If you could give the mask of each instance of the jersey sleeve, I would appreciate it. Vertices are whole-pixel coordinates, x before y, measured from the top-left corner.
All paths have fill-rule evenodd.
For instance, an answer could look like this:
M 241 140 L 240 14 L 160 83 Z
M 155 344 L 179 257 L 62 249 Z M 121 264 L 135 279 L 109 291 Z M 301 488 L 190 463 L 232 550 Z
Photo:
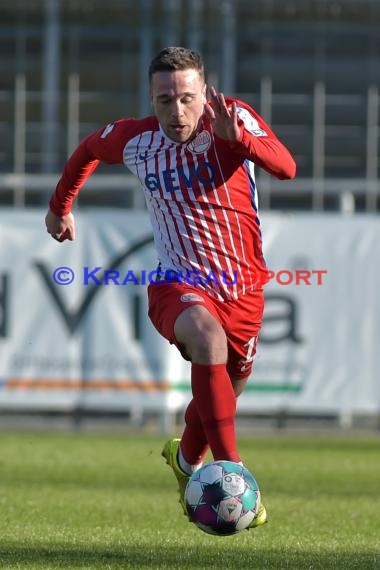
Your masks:
M 110 164 L 118 164 L 123 163 L 123 152 L 128 136 L 128 129 L 129 123 L 127 118 L 110 124 L 94 132 L 85 138 L 78 146 L 67 162 L 63 171 L 62 175 L 50 200 L 49 206 L 53 213 L 60 216 L 68 214 L 71 210 L 73 201 L 89 177 L 95 170 L 101 161 Z
M 252 109 L 236 100 L 238 118 L 238 122 L 240 129 L 240 140 L 229 144 L 232 150 L 240 154 L 245 158 L 251 161 L 271 174 L 279 179 L 285 179 L 294 178 L 296 171 L 296 164 L 290 152 L 280 141 L 271 129 L 260 116 Z

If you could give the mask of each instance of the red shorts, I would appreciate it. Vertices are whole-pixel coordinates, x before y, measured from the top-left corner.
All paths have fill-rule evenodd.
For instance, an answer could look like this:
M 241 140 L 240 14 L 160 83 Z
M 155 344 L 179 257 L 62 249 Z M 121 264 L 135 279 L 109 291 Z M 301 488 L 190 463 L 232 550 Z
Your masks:
M 174 333 L 174 325 L 177 318 L 183 311 L 193 305 L 203 305 L 220 322 L 226 334 L 228 343 L 228 356 L 227 369 L 230 376 L 236 378 L 245 378 L 251 374 L 253 361 L 256 350 L 257 338 L 261 327 L 264 304 L 264 295 L 262 289 L 253 291 L 236 299 L 223 302 L 211 297 L 199 288 L 181 283 L 172 282 L 154 285 L 150 284 L 148 288 L 149 316 L 153 324 L 160 334 L 168 340 L 171 344 L 175 344 L 183 356 L 188 360 L 183 351 L 183 347 L 176 340 Z

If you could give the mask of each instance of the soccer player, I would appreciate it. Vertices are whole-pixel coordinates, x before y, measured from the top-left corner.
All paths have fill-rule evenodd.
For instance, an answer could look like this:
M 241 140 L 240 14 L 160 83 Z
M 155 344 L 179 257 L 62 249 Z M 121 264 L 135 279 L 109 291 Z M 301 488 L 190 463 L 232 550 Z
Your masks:
M 126 118 L 114 122 L 87 136 L 69 159 L 50 202 L 46 220 L 47 231 L 58 241 L 75 239 L 74 219 L 71 212 L 73 201 L 82 186 L 101 161 L 110 164 L 123 163 L 140 180 L 150 216 L 158 258 L 157 282 L 148 286 L 149 316 L 156 329 L 191 362 L 191 383 L 193 398 L 185 411 L 185 428 L 181 439 L 169 439 L 161 453 L 173 470 L 179 485 L 180 501 L 185 513 L 184 492 L 189 476 L 200 467 L 209 447 L 215 460 L 242 461 L 237 447 L 235 428 L 236 399 L 242 392 L 251 373 L 263 311 L 263 287 L 268 277 L 263 255 L 254 167 L 257 165 L 279 179 L 294 178 L 296 167 L 291 154 L 257 113 L 242 101 L 226 97 L 211 87 L 208 100 L 203 63 L 200 54 L 182 47 L 168 47 L 155 56 L 149 67 L 150 92 L 153 115 L 142 119 Z M 250 527 L 260 526 L 268 517 L 262 504 Z

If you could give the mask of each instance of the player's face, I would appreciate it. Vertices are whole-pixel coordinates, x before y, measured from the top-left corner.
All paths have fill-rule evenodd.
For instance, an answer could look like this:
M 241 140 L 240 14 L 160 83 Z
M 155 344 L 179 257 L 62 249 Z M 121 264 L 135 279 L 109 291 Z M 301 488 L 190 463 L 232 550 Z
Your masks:
M 153 108 L 163 130 L 170 139 L 176 142 L 182 143 L 187 141 L 192 138 L 196 131 L 201 117 L 204 111 L 204 105 L 206 101 L 206 86 L 202 78 L 196 69 L 185 69 L 187 70 L 165 71 L 156 72 L 152 75 L 151 82 L 151 97 Z

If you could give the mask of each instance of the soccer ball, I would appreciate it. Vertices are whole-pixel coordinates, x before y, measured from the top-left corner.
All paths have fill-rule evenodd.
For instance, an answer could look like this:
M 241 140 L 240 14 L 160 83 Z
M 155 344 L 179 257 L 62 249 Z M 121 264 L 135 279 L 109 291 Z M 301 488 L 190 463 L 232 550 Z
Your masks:
M 185 491 L 185 504 L 191 521 L 203 531 L 210 534 L 227 536 L 235 534 L 247 528 L 256 515 L 260 506 L 260 493 L 258 485 L 252 474 L 240 464 L 229 461 L 216 461 L 205 465 L 194 473 L 190 478 Z

